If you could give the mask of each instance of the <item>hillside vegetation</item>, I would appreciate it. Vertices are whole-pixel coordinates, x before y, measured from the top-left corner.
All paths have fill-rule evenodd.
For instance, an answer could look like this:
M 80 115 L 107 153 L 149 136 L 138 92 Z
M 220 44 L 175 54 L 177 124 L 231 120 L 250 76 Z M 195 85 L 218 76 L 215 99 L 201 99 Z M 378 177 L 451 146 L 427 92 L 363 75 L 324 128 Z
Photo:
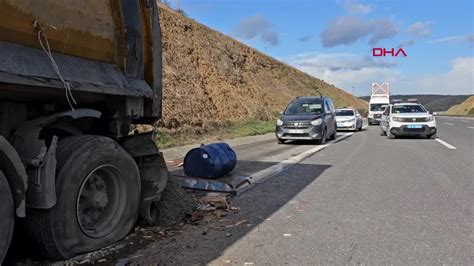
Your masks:
M 338 107 L 351 106 L 360 109 L 367 109 L 367 103 L 348 93 L 259 52 L 233 39 L 194 21 L 164 6 L 160 6 L 160 19 L 163 41 L 163 118 L 157 125 L 166 138 L 184 140 L 170 145 L 175 145 L 212 135 L 219 135 L 222 127 L 228 128 L 237 125 L 255 124 L 259 121 L 274 121 L 279 113 L 293 97 L 305 95 L 329 95 Z M 261 134 L 274 128 L 266 126 L 261 130 L 248 129 L 249 134 Z M 239 135 L 246 135 L 242 131 Z
M 462 102 L 467 99 L 471 95 L 447 95 L 425 94 L 416 94 L 412 95 L 394 95 L 390 97 L 393 99 L 400 99 L 415 98 L 423 105 L 429 110 L 434 112 L 445 111 L 451 107 Z M 370 96 L 365 96 L 360 98 L 368 101 L 370 100 Z
M 452 115 L 470 115 L 474 116 L 474 96 L 472 96 L 470 97 L 461 103 L 457 105 L 451 107 L 447 112 L 447 114 Z

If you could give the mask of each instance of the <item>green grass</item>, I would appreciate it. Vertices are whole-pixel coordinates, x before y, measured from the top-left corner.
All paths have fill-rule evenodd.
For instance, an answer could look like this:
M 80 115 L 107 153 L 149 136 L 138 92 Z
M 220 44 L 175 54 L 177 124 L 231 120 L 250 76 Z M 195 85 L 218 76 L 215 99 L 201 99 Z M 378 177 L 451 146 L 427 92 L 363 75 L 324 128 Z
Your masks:
M 157 142 L 159 147 L 162 148 L 167 148 L 172 147 L 179 146 L 179 145 L 175 138 L 172 137 L 171 134 L 168 133 L 163 131 L 157 130 L 157 135 L 156 142 Z
M 247 136 L 261 135 L 275 131 L 275 121 L 244 120 L 242 121 L 226 121 L 213 123 L 198 130 L 191 130 L 189 129 L 180 131 L 179 129 L 172 132 L 168 129 L 162 129 L 158 128 L 157 141 L 158 145 L 161 149 L 174 147 L 188 144 L 206 142 L 221 139 L 229 139 Z
M 247 121 L 230 122 L 230 125 L 222 129 L 221 135 L 225 138 L 233 138 L 246 136 L 250 136 L 259 135 L 275 131 L 275 121 L 265 121 L 249 120 Z

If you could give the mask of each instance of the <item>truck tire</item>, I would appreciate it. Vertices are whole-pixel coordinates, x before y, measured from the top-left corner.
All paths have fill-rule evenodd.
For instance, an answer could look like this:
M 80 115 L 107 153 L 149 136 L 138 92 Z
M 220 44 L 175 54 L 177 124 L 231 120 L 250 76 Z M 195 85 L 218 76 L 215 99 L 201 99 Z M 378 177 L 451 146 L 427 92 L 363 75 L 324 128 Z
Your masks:
M 28 209 L 26 228 L 36 247 L 47 257 L 54 259 L 66 259 L 82 253 L 93 251 L 111 244 L 123 238 L 134 228 L 139 212 L 141 186 L 138 168 L 132 157 L 127 153 L 112 139 L 100 136 L 84 135 L 68 137 L 59 141 L 57 149 L 57 177 L 56 181 L 57 203 L 53 208 L 47 210 L 33 209 Z
M 9 184 L 6 178 L 0 170 L 0 265 L 1 265 L 6 255 L 13 234 L 15 214 L 14 213 L 14 204 Z

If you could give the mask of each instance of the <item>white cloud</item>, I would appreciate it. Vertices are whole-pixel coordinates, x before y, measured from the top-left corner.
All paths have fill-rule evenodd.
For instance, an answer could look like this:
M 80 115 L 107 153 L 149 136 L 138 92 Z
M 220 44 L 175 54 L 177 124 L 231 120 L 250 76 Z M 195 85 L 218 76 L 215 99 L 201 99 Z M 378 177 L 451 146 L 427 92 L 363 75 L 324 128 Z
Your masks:
M 333 53 L 329 54 L 321 53 L 306 53 L 304 54 L 300 54 L 296 56 L 292 59 L 293 64 L 303 67 L 310 67 L 325 70 L 335 71 L 344 70 L 359 70 L 363 68 L 388 68 L 396 66 L 396 63 L 392 61 L 388 61 L 380 60 L 375 61 L 373 57 L 367 56 L 362 56 L 354 54 L 348 53 Z
M 371 12 L 372 10 L 372 6 L 367 4 L 362 4 L 355 1 L 347 1 L 344 6 L 346 10 L 349 14 L 367 14 Z
M 415 40 L 414 39 L 410 39 L 405 41 L 404 41 L 397 46 L 397 48 L 406 47 L 410 46 L 415 44 Z
M 423 21 L 418 21 L 408 26 L 407 31 L 407 33 L 418 36 L 422 37 L 429 36 L 431 33 L 431 25 L 434 23 L 431 21 L 427 21 L 421 22 Z
M 451 69 L 447 72 L 443 74 L 434 74 L 425 76 L 415 80 L 413 83 L 425 93 L 435 92 L 445 94 L 474 94 L 474 75 L 473 71 L 474 67 L 474 57 L 460 57 L 453 60 Z
M 474 57 L 465 57 L 457 58 L 451 62 L 451 69 L 445 73 L 433 73 L 420 76 L 411 76 L 405 75 L 398 69 L 393 61 L 376 61 L 372 58 L 350 53 L 305 53 L 287 58 L 285 61 L 289 64 L 305 72 L 350 92 L 354 86 L 356 95 L 368 95 L 370 91 L 370 84 L 374 82 L 391 82 L 393 89 L 393 93 L 400 94 L 428 93 L 449 94 L 474 94 L 474 75 L 472 71 L 474 68 Z
M 474 33 L 472 34 L 462 35 L 458 35 L 446 37 L 430 41 L 430 43 L 459 43 L 457 44 L 467 43 L 470 47 L 474 47 Z
M 322 46 L 325 47 L 331 47 L 339 45 L 347 45 L 355 42 L 368 36 L 371 36 L 369 42 L 370 44 L 375 45 L 379 40 L 390 38 L 394 36 L 398 33 L 398 28 L 394 22 L 390 19 L 379 19 L 365 20 L 359 17 L 351 16 L 342 16 L 344 17 L 339 17 L 330 22 L 324 30 L 320 34 Z
M 273 30 L 273 26 L 267 19 L 267 18 L 261 15 L 255 15 L 255 16 L 242 19 L 234 30 L 235 35 L 240 38 L 248 40 L 253 40 L 251 39 L 259 38 L 264 42 L 274 46 L 279 43 L 279 34 Z
M 305 53 L 291 57 L 286 60 L 288 63 L 305 72 L 348 91 L 351 92 L 353 86 L 355 89 L 355 93 L 361 95 L 369 94 L 370 89 L 370 84 L 373 82 L 392 81 L 399 77 L 399 71 L 393 67 L 397 65 L 392 61 L 376 61 L 371 57 L 348 53 Z

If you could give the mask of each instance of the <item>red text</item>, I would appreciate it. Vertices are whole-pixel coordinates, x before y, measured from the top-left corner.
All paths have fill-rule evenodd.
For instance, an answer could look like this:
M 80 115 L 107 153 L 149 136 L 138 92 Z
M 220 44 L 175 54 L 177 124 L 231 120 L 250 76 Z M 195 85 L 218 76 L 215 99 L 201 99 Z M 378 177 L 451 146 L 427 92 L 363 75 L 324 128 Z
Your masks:
M 407 55 L 403 48 L 397 48 L 399 49 L 395 51 L 395 49 L 393 48 L 389 49 L 383 48 L 373 48 L 372 51 L 373 56 L 381 56 L 386 57 L 384 56 L 390 55 L 393 57 L 402 56 L 407 57 Z

